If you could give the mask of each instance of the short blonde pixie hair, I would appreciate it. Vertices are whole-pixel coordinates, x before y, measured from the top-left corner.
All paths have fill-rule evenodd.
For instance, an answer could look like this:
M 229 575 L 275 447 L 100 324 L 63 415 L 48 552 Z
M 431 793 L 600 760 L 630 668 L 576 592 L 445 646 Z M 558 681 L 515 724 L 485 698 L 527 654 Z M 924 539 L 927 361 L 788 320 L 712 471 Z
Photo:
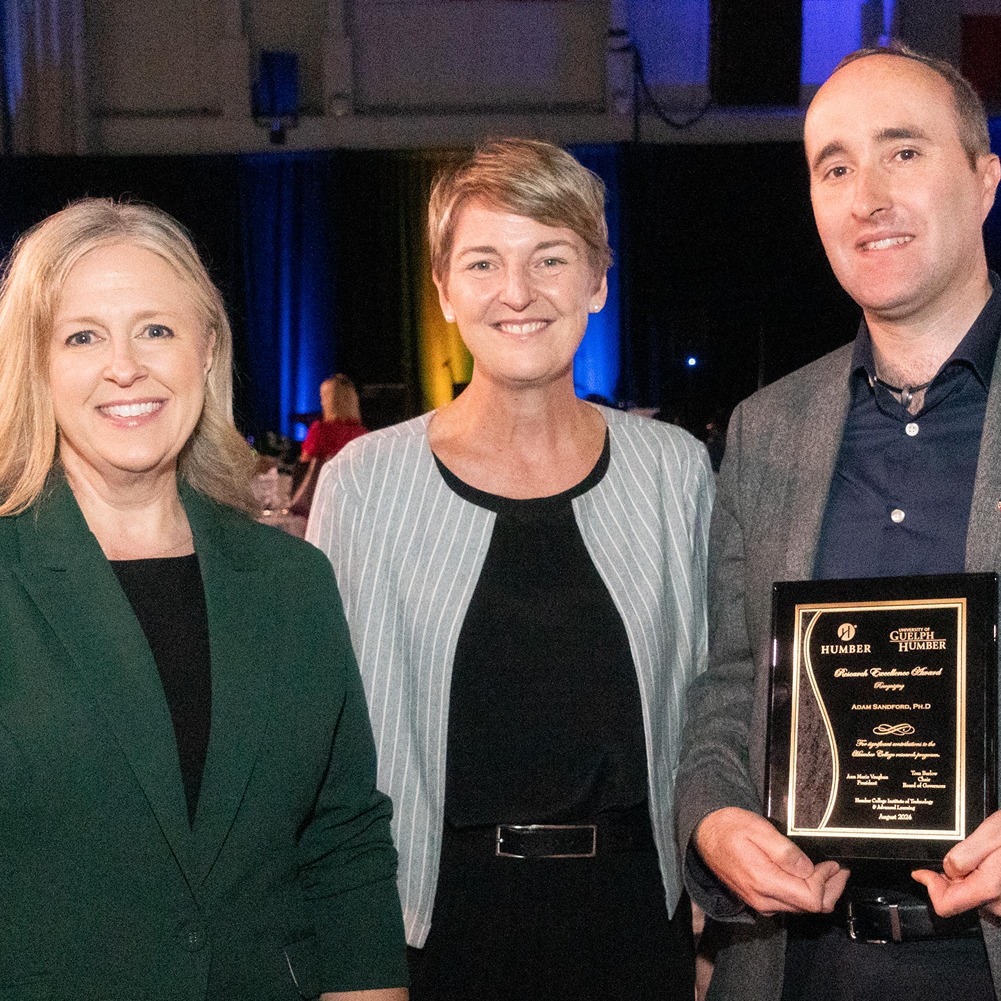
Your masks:
M 0 290 L 0 478 L 0 517 L 20 513 L 36 501 L 57 458 L 58 433 L 52 404 L 48 372 L 51 332 L 58 300 L 69 270 L 86 254 L 98 248 L 122 244 L 146 249 L 163 259 L 181 279 L 203 321 L 206 338 L 216 333 L 202 414 L 178 461 L 179 473 L 194 488 L 220 502 L 251 513 L 257 509 L 250 486 L 255 456 L 234 425 L 232 414 L 232 335 L 221 295 L 212 282 L 187 232 L 176 220 L 153 206 L 87 197 L 45 219 L 19 238 L 6 262 Z
M 446 281 L 458 218 L 463 207 L 470 201 L 478 199 L 497 209 L 521 215 L 548 226 L 570 229 L 587 244 L 589 261 L 596 276 L 602 277 L 613 263 L 604 211 L 605 187 L 601 179 L 560 148 L 545 142 L 514 138 L 488 140 L 465 158 L 446 168 L 436 179 L 430 197 L 428 223 L 432 273 L 441 284 Z

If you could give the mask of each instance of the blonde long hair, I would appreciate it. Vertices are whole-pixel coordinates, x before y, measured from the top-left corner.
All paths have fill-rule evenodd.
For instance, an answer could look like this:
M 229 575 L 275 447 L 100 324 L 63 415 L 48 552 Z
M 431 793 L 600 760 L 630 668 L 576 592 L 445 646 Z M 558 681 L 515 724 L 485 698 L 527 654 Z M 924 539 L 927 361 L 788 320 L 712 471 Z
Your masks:
M 339 373 L 321 383 L 320 390 L 321 405 L 323 410 L 323 419 L 328 421 L 339 420 L 361 424 L 360 400 L 355 385 L 348 376 Z
M 182 280 L 204 322 L 206 336 L 216 333 L 202 414 L 178 459 L 178 473 L 194 488 L 220 502 L 251 513 L 258 509 L 250 487 L 255 455 L 234 426 L 232 411 L 232 334 L 221 295 L 212 282 L 187 232 L 176 220 L 153 206 L 90 197 L 68 205 L 21 236 L 8 258 L 0 285 L 0 464 L 0 516 L 18 514 L 36 501 L 57 458 L 58 435 L 48 378 L 49 351 L 53 319 L 62 287 L 70 270 L 88 251 L 121 243 L 142 248 L 162 258 Z

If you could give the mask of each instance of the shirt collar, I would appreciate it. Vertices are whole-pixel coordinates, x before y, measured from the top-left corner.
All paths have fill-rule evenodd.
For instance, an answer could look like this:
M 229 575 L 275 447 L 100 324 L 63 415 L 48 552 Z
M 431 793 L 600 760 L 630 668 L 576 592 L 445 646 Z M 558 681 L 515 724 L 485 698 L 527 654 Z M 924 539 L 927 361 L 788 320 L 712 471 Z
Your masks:
M 940 373 L 953 363 L 962 363 L 972 369 L 985 389 L 989 389 L 1001 330 L 1001 279 L 994 271 L 988 271 L 993 292 L 972 326 L 940 369 Z M 859 328 L 854 344 L 851 368 L 852 377 L 860 376 L 865 382 L 876 375 L 871 336 L 864 318 L 860 322 Z

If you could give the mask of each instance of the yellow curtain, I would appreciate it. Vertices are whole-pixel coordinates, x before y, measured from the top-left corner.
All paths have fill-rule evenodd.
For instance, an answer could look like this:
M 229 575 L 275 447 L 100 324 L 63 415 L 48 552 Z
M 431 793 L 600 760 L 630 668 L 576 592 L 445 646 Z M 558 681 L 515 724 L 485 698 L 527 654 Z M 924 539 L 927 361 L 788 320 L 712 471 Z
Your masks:
M 446 151 L 421 151 L 407 154 L 407 169 L 401 172 L 404 176 L 401 203 L 405 217 L 402 221 L 403 251 L 407 265 L 404 270 L 405 280 L 410 283 L 408 318 L 416 351 L 415 361 L 424 411 L 448 404 L 453 399 L 453 384 L 466 384 L 472 376 L 472 359 L 465 347 L 454 324 L 447 324 L 442 315 L 436 288 L 431 277 L 430 257 L 427 240 L 427 209 L 429 193 L 435 174 L 456 154 Z

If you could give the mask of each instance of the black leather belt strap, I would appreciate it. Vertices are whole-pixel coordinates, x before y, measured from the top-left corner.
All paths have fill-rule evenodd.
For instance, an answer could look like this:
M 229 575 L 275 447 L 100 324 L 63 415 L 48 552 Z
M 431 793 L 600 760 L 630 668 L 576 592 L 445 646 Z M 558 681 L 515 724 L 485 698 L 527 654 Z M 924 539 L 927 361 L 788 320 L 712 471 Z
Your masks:
M 889 891 L 861 891 L 853 890 L 847 901 L 846 917 L 849 934 L 853 941 L 875 944 L 967 937 L 979 933 L 979 921 L 976 911 L 970 911 L 949 919 L 939 917 L 927 902 L 908 894 Z

